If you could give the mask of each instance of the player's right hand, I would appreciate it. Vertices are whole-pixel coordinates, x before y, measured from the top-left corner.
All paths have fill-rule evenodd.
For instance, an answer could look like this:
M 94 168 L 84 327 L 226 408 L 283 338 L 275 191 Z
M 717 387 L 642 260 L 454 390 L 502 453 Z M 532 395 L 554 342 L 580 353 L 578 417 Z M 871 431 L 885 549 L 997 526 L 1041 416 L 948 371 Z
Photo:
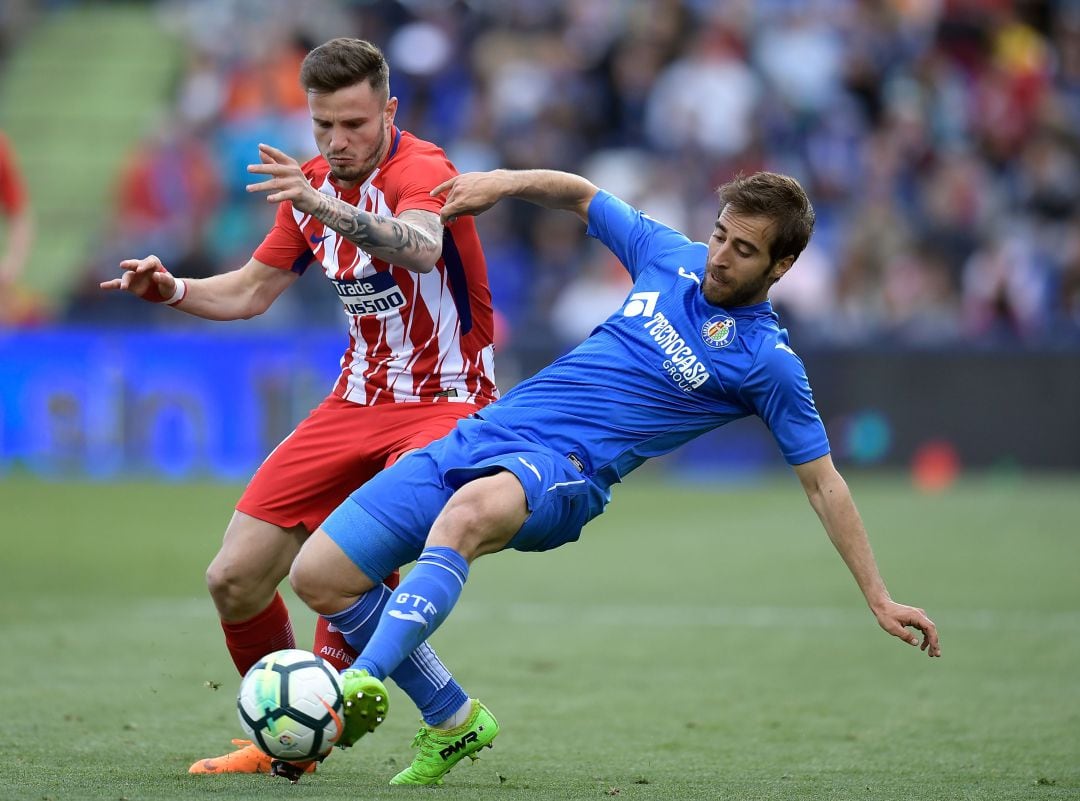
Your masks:
M 476 172 L 460 174 L 451 178 L 432 189 L 429 194 L 433 197 L 446 193 L 446 201 L 440 212 L 441 222 L 445 225 L 451 224 L 460 216 L 477 215 L 487 210 L 505 195 L 503 183 L 494 170 L 493 172 Z
M 123 272 L 121 277 L 102 282 L 99 287 L 104 290 L 120 290 L 127 291 L 149 302 L 161 303 L 172 297 L 176 290 L 176 283 L 174 278 L 154 254 L 141 259 L 128 259 L 120 262 L 119 267 Z
M 890 601 L 873 610 L 879 624 L 885 631 L 911 645 L 919 647 L 931 657 L 941 657 L 940 643 L 936 626 L 923 609 Z M 918 637 L 911 629 L 921 632 L 923 636 L 921 646 Z

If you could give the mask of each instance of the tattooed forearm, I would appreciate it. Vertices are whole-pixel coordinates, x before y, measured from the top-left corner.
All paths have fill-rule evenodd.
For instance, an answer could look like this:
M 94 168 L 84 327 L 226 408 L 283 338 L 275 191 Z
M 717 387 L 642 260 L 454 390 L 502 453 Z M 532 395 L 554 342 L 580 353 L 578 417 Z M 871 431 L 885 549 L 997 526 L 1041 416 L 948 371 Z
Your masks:
M 426 272 L 432 269 L 441 255 L 442 241 L 442 228 L 437 213 L 413 210 L 404 212 L 400 219 L 370 213 L 341 200 L 320 193 L 318 203 L 312 215 L 374 257 L 419 272 Z

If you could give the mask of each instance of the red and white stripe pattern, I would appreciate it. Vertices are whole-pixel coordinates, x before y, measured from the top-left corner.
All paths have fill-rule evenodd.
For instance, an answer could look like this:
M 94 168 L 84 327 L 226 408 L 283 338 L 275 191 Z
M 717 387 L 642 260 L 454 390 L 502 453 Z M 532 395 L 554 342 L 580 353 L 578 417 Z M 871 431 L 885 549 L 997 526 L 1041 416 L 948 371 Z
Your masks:
M 349 344 L 341 360 L 341 372 L 333 390 L 339 397 L 361 404 L 428 401 L 472 402 L 483 405 L 498 397 L 493 378 L 493 348 L 489 337 L 462 337 L 462 321 L 452 293 L 445 264 L 441 258 L 433 271 L 422 274 L 375 259 L 317 219 L 292 209 L 296 223 L 328 278 L 339 281 L 369 278 L 377 273 L 389 271 L 407 302 L 396 308 L 369 314 L 349 314 Z M 320 192 L 348 201 L 367 211 L 384 216 L 395 216 L 377 180 L 380 172 L 377 168 L 363 185 L 346 196 L 330 181 L 328 173 L 312 183 Z

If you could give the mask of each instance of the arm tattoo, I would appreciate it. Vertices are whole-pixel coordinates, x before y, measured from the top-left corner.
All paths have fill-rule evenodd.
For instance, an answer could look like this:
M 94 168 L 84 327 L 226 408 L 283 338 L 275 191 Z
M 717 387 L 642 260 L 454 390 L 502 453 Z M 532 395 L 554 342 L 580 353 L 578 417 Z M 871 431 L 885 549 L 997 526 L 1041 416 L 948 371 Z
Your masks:
M 441 255 L 442 240 L 441 223 L 434 212 L 406 211 L 400 219 L 370 213 L 341 200 L 320 193 L 316 208 L 311 212 L 313 216 L 371 255 L 390 263 L 412 269 L 430 269 Z

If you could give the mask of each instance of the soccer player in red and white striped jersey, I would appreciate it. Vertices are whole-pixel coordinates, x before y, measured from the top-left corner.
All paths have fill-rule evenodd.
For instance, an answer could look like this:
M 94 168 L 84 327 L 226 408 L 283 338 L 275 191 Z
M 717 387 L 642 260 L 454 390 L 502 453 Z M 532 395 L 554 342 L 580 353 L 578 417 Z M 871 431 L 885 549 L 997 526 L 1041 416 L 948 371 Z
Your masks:
M 341 298 L 349 340 L 332 393 L 267 457 L 240 498 L 220 549 L 207 571 L 208 585 L 219 614 L 228 649 L 241 675 L 265 653 L 295 644 L 288 612 L 277 589 L 304 540 L 351 491 L 405 454 L 447 433 L 458 420 L 497 398 L 492 361 L 493 315 L 483 252 L 471 217 L 445 229 L 438 216 L 444 201 L 430 191 L 457 172 L 440 148 L 394 126 L 397 99 L 389 95 L 389 69 L 379 48 L 361 39 L 333 39 L 309 53 L 300 69 L 320 155 L 302 165 L 275 147 L 259 145 L 259 163 L 248 168 L 256 177 L 247 190 L 262 193 L 277 206 L 276 222 L 249 262 L 235 271 L 199 280 L 173 277 L 156 256 L 121 261 L 122 277 L 101 283 L 106 290 L 123 290 L 203 318 L 229 321 L 259 315 L 316 261 Z M 392 676 L 419 706 L 427 725 L 453 727 L 470 711 L 469 700 L 427 645 L 415 652 L 402 676 Z M 267 772 L 271 760 L 249 744 L 232 753 L 192 764 L 193 773 Z M 356 653 L 320 618 L 314 651 L 344 669 Z

